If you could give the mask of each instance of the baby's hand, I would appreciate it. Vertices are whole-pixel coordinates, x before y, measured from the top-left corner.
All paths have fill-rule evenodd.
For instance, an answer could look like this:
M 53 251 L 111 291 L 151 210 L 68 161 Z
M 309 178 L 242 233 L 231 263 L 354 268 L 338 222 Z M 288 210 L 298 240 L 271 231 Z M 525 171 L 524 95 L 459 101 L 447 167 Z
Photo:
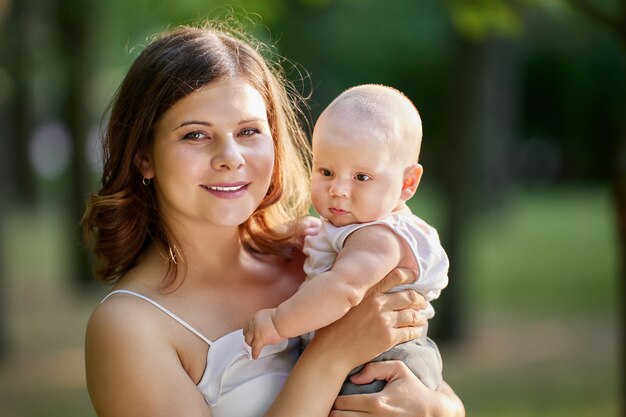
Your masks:
M 312 216 L 306 216 L 298 221 L 294 233 L 298 246 L 302 249 L 304 245 L 304 241 L 307 236 L 318 235 L 321 224 L 320 219 Z
M 286 338 L 281 337 L 276 328 L 273 321 L 273 316 L 275 315 L 276 309 L 265 309 L 257 312 L 244 326 L 243 330 L 246 342 L 252 349 L 252 355 L 253 359 L 257 359 L 263 347 L 269 344 L 278 344 Z

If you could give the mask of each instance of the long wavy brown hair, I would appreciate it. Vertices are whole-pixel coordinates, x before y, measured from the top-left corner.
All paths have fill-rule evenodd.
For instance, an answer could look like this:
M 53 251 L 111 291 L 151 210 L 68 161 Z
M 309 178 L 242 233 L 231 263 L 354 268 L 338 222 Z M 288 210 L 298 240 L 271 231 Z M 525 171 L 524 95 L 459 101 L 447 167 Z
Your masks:
M 95 268 L 96 277 L 112 284 L 135 265 L 144 249 L 153 242 L 163 254 L 171 254 L 168 276 L 175 279 L 184 254 L 179 252 L 174 238 L 161 218 L 153 184 L 143 185 L 136 156 L 145 154 L 152 145 L 154 125 L 169 108 L 181 99 L 214 81 L 234 77 L 244 80 L 257 89 L 264 99 L 274 144 L 275 162 L 271 183 L 265 197 L 258 208 L 239 228 L 243 246 L 252 253 L 290 258 L 295 247 L 291 228 L 295 220 L 306 214 L 309 204 L 309 174 L 310 148 L 302 127 L 304 99 L 286 79 L 279 62 L 270 47 L 252 39 L 240 30 L 216 26 L 215 21 L 199 26 L 184 26 L 169 30 L 155 37 L 135 60 L 113 98 L 103 140 L 104 163 L 100 189 L 88 198 L 82 223 L 86 240 L 99 260 Z

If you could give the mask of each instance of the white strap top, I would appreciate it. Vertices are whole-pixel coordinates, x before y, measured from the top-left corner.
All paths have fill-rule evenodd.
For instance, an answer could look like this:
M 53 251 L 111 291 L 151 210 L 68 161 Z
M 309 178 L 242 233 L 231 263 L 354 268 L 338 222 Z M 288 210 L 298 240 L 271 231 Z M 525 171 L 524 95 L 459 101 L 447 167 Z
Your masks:
M 137 297 L 150 303 L 189 330 L 209 345 L 206 368 L 200 381 L 197 386 L 210 408 L 213 417 L 237 416 L 242 417 L 260 417 L 265 413 L 279 392 L 298 357 L 299 339 L 295 338 L 279 344 L 266 346 L 261 352 L 257 360 L 251 359 L 251 348 L 246 344 L 242 329 L 233 331 L 215 340 L 211 341 L 174 313 L 153 300 L 141 294 L 127 290 L 116 290 L 108 294 L 102 301 L 103 302 L 114 294 L 126 294 Z

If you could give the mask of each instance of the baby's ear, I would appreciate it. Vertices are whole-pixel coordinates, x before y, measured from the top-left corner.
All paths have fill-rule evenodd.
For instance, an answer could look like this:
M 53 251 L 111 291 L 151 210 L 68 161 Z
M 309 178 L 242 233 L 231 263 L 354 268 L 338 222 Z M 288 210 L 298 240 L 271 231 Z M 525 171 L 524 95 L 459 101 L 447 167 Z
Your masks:
M 403 177 L 403 183 L 401 195 L 401 199 L 404 201 L 408 201 L 415 193 L 417 189 L 423 173 L 423 167 L 419 164 L 413 164 L 405 169 Z

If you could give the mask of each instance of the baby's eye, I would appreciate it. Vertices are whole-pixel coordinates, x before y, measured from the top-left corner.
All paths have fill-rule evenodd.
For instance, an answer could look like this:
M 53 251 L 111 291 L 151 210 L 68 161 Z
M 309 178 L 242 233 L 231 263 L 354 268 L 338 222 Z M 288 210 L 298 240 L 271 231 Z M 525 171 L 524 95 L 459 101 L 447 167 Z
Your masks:
M 261 133 L 260 132 L 259 129 L 253 128 L 245 128 L 240 131 L 240 135 L 245 136 L 250 136 Z
M 360 173 L 358 174 L 356 174 L 354 178 L 358 181 L 363 182 L 370 180 L 371 178 L 369 175 Z
M 323 176 L 328 177 L 332 176 L 332 172 L 330 170 L 322 168 L 321 170 L 320 168 L 320 172 Z
M 204 132 L 198 131 L 192 131 L 194 132 L 187 133 L 184 137 L 184 139 L 195 140 L 199 140 L 204 139 L 208 137 Z

